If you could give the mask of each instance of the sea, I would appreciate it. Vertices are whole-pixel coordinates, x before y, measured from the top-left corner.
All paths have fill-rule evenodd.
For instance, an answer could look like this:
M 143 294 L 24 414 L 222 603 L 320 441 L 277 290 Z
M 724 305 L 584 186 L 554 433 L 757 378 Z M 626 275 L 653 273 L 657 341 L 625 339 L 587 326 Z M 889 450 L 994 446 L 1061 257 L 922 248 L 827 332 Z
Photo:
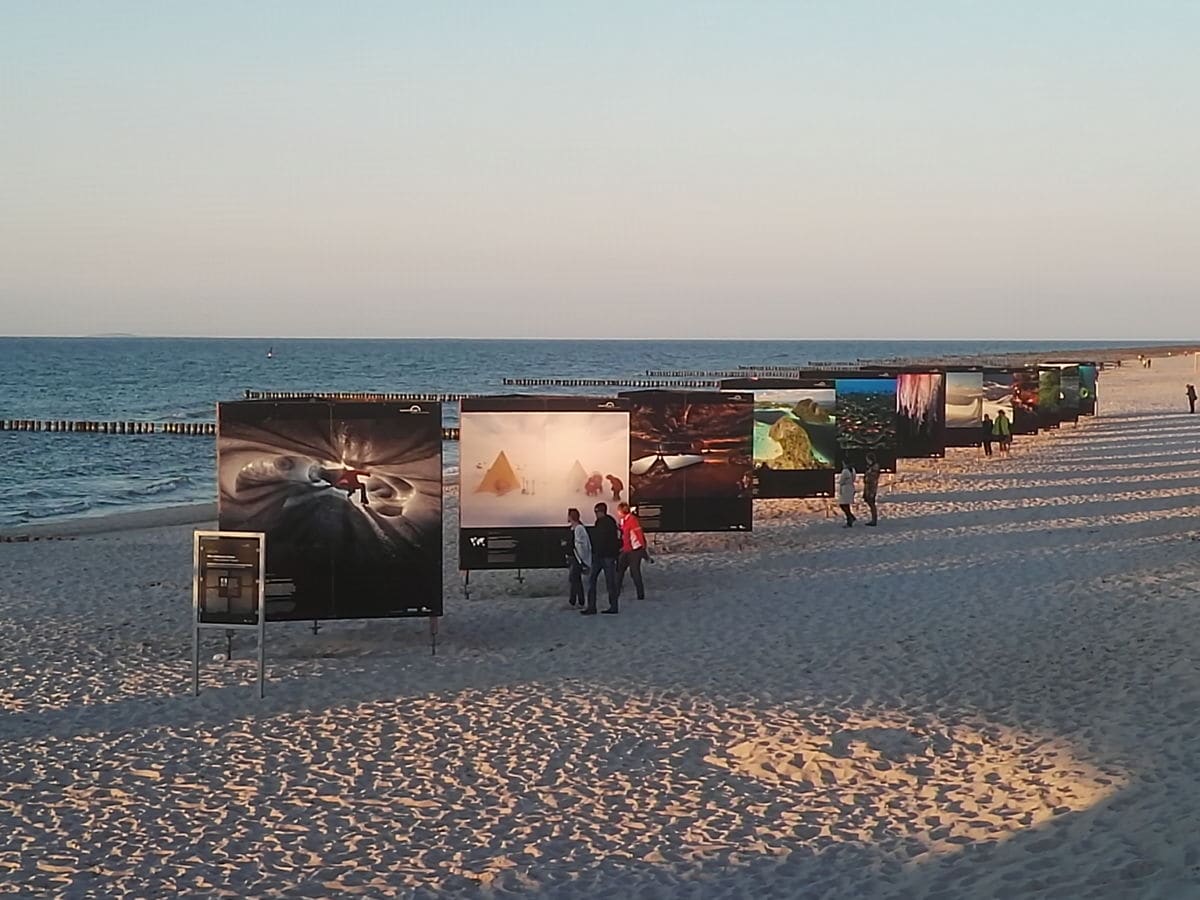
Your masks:
M 186 422 L 213 421 L 218 401 L 242 399 L 246 390 L 459 393 L 606 393 L 605 389 L 506 389 L 503 378 L 645 378 L 648 371 L 734 369 L 740 366 L 793 366 L 886 358 L 931 358 L 1115 346 L 1122 342 L 1070 341 L 677 341 L 381 339 L 241 339 L 104 337 L 96 338 L 0 338 L 0 419 Z M 0 431 L 0 527 L 216 500 L 215 443 L 212 437 Z M 446 443 L 447 479 L 457 477 L 457 447 Z M 457 424 L 457 404 L 444 404 L 444 424 Z

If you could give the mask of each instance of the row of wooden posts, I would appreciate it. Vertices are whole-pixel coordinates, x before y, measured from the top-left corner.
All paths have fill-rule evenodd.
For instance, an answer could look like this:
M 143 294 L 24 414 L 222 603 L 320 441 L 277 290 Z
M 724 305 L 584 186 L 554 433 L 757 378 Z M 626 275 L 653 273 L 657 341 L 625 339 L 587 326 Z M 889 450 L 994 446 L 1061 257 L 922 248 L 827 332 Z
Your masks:
M 243 396 L 247 400 L 292 400 L 402 402 L 456 402 L 478 396 L 474 394 L 444 393 L 383 393 L 361 392 L 310 392 L 276 391 L 246 389 Z
M 0 420 L 0 431 L 83 433 L 122 435 L 161 434 L 196 436 L 215 436 L 217 432 L 216 422 L 179 422 L 161 423 L 132 421 L 128 422 L 21 420 Z M 443 427 L 441 438 L 445 441 L 459 441 L 459 427 Z
M 69 432 L 131 435 L 160 433 L 181 435 L 212 436 L 216 435 L 216 424 L 211 422 L 171 422 L 167 423 L 123 421 L 11 420 L 0 420 L 0 431 L 47 432 Z
M 719 382 L 711 380 L 675 380 L 667 381 L 643 379 L 554 378 L 506 378 L 502 382 L 504 386 L 538 387 L 550 386 L 559 387 L 603 387 L 657 389 L 714 389 L 719 387 Z

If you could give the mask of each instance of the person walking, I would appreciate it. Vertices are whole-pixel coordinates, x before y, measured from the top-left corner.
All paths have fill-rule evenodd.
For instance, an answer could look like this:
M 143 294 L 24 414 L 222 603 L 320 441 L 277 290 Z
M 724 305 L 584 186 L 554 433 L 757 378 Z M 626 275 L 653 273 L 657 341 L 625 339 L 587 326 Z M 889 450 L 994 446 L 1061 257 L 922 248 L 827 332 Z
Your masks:
M 1188 384 L 1186 394 L 1190 407 L 1189 412 L 1194 414 L 1197 400 L 1197 394 L 1195 386 L 1192 384 Z
M 871 513 L 871 520 L 865 525 L 873 527 L 878 525 L 877 494 L 881 470 L 874 453 L 868 453 L 866 457 L 867 467 L 863 476 L 863 499 Z
M 567 512 L 570 531 L 570 542 L 571 548 L 568 558 L 569 569 L 570 605 L 582 607 L 585 605 L 585 594 L 582 576 L 590 574 L 592 553 L 591 541 L 586 528 L 582 523 L 579 510 L 571 507 Z
M 619 556 L 617 573 L 618 589 L 618 598 L 623 589 L 626 570 L 630 572 L 638 600 L 645 600 L 645 591 L 641 568 L 641 564 L 648 556 L 645 533 L 637 517 L 632 513 L 630 505 L 624 501 L 617 505 L 618 521 L 621 537 L 621 551 Z
M 597 615 L 597 591 L 599 575 L 603 572 L 608 596 L 608 608 L 600 611 L 604 614 L 618 614 L 619 584 L 617 578 L 617 570 L 621 541 L 616 522 L 607 513 L 607 504 L 600 502 L 594 506 L 595 522 L 591 534 L 592 559 L 587 592 L 587 603 L 582 615 Z
M 1007 455 L 1011 445 L 1011 425 L 1004 410 L 1002 409 L 998 411 L 992 427 L 992 433 L 998 445 L 1001 455 Z
M 853 513 L 851 507 L 854 501 L 856 473 L 847 459 L 843 464 L 843 468 L 837 477 L 837 499 L 839 506 L 845 517 L 844 527 L 852 527 L 857 518 Z
M 984 451 L 984 455 L 988 457 L 992 456 L 993 423 L 989 415 L 984 414 L 982 421 L 982 442 Z

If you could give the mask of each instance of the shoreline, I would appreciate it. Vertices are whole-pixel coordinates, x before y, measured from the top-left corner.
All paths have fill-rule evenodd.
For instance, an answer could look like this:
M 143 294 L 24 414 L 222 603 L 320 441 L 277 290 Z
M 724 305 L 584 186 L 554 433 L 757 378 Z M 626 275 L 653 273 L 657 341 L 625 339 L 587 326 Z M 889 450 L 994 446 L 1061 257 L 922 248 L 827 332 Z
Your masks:
M 30 540 L 57 539 L 192 524 L 215 523 L 217 518 L 217 502 L 206 502 L 112 512 L 95 516 L 67 518 L 18 526 L 0 527 L 0 542 L 18 542 Z

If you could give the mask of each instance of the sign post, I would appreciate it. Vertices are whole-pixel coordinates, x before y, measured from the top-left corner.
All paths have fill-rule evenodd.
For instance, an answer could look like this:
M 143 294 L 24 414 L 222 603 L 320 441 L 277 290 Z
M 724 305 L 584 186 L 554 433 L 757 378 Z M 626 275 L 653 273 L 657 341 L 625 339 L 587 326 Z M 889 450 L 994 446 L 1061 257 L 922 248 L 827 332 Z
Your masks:
M 260 532 L 222 532 L 196 531 L 194 535 L 193 594 L 193 694 L 199 695 L 199 644 L 201 629 L 223 630 L 231 640 L 233 630 L 257 630 L 258 648 L 258 685 L 260 699 L 265 695 L 265 534 Z

